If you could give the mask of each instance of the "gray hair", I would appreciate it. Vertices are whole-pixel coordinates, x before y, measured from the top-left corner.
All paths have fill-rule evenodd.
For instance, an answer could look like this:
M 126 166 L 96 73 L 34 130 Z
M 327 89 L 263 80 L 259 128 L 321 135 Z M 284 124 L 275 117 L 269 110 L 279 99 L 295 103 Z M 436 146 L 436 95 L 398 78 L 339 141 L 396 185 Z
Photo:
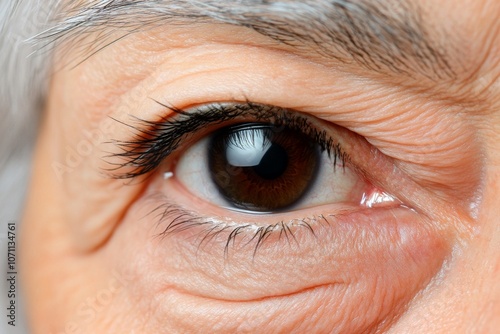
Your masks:
M 2 250 L 7 250 L 7 223 L 12 222 L 18 222 L 22 211 L 27 185 L 29 180 L 31 156 L 42 111 L 49 80 L 50 53 L 32 54 L 33 50 L 29 42 L 30 38 L 38 34 L 46 28 L 56 4 L 55 0 L 5 0 L 0 2 L 0 72 L 2 76 L 0 83 L 0 226 L 0 246 Z M 16 319 L 16 327 L 8 326 L 6 320 L 1 323 L 0 332 L 17 333 L 25 333 L 22 314 L 19 309 Z M 2 279 L 1 287 L 2 295 L 2 305 L 7 305 L 4 299 L 7 295 L 6 288 L 6 280 Z M 0 262 L 1 268 L 7 268 L 7 256 L 2 256 Z M 22 308 L 22 303 L 17 305 Z
M 0 83 L 0 204 L 0 223 L 5 224 L 11 220 L 18 220 L 22 207 L 25 190 L 29 177 L 30 161 L 32 150 L 48 84 L 48 75 L 50 56 L 49 52 L 34 54 L 29 39 L 46 29 L 52 12 L 55 7 L 55 1 L 24 0 L 18 1 L 0 1 L 0 72 L 2 76 Z

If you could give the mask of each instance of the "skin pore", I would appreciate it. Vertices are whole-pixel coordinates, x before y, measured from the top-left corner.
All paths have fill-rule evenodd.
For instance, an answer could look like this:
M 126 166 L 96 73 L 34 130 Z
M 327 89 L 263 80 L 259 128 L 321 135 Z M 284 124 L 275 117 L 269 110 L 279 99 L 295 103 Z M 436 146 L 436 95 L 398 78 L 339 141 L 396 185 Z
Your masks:
M 367 1 L 331 2 L 348 4 L 328 7 L 326 1 L 312 1 L 328 19 L 345 10 L 346 26 L 331 27 L 339 38 L 305 34 L 300 27 L 313 21 L 286 21 L 293 34 L 270 29 L 287 12 L 278 7 L 268 15 L 244 15 L 228 2 L 233 14 L 226 20 L 205 2 L 212 19 L 197 17 L 189 22 L 174 21 L 135 31 L 125 16 L 115 16 L 114 29 L 77 31 L 56 49 L 56 64 L 70 64 L 57 69 L 52 80 L 36 150 L 31 187 L 23 221 L 22 261 L 30 322 L 34 333 L 271 333 L 405 333 L 493 332 L 500 324 L 500 287 L 495 278 L 500 274 L 499 176 L 500 96 L 499 4 L 494 1 L 421 1 L 411 1 L 406 7 L 380 6 L 381 15 L 366 20 L 372 30 L 357 29 L 364 21 L 354 14 L 366 14 L 378 7 Z M 174 109 L 192 111 L 201 106 L 224 103 L 241 105 L 248 102 L 290 110 L 305 115 L 315 127 L 324 129 L 349 155 L 348 171 L 363 190 L 388 193 L 394 199 L 385 205 L 363 206 L 340 202 L 301 206 L 288 211 L 262 215 L 229 210 L 201 196 L 202 189 L 188 186 L 181 170 L 185 153 L 217 127 L 203 129 L 186 139 L 151 172 L 133 179 L 120 179 L 135 167 L 123 159 L 124 143 L 133 143 L 139 134 L 156 135 L 143 127 L 180 117 Z M 200 225 L 168 234 L 170 223 L 195 215 Z M 136 9 L 138 22 L 154 22 L 149 12 Z M 252 231 L 276 225 L 274 232 L 252 238 Z M 231 226 L 250 225 L 230 240 Z M 91 12 L 97 24 L 104 10 Z M 283 1 L 293 8 L 305 10 L 293 1 Z M 409 10 L 419 8 L 420 18 L 408 14 Z M 106 48 L 85 47 L 97 41 Z M 165 178 L 164 172 L 173 172 L 173 177 Z

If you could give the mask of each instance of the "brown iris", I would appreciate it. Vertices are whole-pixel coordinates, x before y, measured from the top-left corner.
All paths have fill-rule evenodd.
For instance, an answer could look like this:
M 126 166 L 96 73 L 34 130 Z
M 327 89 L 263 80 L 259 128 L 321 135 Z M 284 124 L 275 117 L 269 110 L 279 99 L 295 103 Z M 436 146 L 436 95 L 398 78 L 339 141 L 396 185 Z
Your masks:
M 212 138 L 211 147 L 209 151 L 209 165 L 212 178 L 220 192 L 231 205 L 239 209 L 264 212 L 277 211 L 285 209 L 293 205 L 302 197 L 313 180 L 320 156 L 318 146 L 313 140 L 301 132 L 269 124 L 253 123 L 247 123 L 239 125 L 228 127 L 218 131 Z

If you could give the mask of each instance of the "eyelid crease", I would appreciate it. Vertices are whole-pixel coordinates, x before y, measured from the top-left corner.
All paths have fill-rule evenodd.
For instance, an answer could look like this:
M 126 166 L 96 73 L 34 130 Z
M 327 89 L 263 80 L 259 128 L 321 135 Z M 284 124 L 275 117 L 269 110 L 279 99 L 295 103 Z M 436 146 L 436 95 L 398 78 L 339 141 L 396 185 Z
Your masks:
M 338 142 L 328 135 L 326 130 L 317 128 L 308 119 L 314 116 L 305 116 L 299 112 L 279 107 L 249 102 L 240 102 L 212 103 L 186 109 L 180 109 L 170 105 L 159 102 L 155 100 L 155 102 L 175 113 L 177 116 L 162 117 L 157 121 L 143 120 L 133 116 L 134 124 L 128 124 L 123 121 L 114 120 L 135 130 L 134 137 L 129 140 L 115 140 L 111 142 L 117 146 L 119 152 L 107 155 L 104 159 L 117 158 L 122 162 L 108 162 L 112 167 L 106 170 L 113 178 L 122 179 L 132 179 L 153 171 L 170 155 L 181 146 L 187 138 L 209 126 L 218 126 L 227 122 L 239 119 L 270 123 L 279 127 L 283 126 L 301 131 L 308 136 L 319 145 L 321 150 L 327 152 L 329 158 L 333 159 L 335 166 L 339 160 L 343 165 L 351 160 L 349 155 L 343 151 Z M 120 172 L 122 168 L 128 171 Z

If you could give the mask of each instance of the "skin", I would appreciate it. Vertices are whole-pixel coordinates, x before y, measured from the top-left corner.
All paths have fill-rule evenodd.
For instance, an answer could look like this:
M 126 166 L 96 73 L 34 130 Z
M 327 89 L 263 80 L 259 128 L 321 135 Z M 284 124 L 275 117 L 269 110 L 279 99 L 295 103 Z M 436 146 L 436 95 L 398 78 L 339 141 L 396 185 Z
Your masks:
M 121 40 L 72 69 L 63 68 L 53 76 L 35 154 L 33 175 L 22 227 L 22 266 L 28 313 L 33 333 L 146 333 L 223 332 L 444 333 L 494 333 L 500 326 L 500 226 L 497 219 L 500 215 L 500 41 L 499 4 L 494 1 L 449 1 L 435 3 L 422 1 L 426 19 L 451 31 L 458 26 L 466 43 L 461 51 L 458 78 L 436 81 L 426 78 L 368 72 L 355 64 L 341 64 L 293 50 L 246 29 L 216 24 L 156 28 Z M 139 183 L 105 177 L 102 172 L 117 158 L 101 159 L 108 152 L 116 152 L 111 139 L 130 140 L 132 129 L 109 118 L 130 122 L 130 115 L 152 121 L 172 114 L 153 100 L 164 101 L 181 108 L 212 102 L 249 101 L 289 108 L 320 118 L 328 129 L 338 137 L 369 184 L 398 198 L 405 206 L 393 205 L 388 208 L 366 208 L 326 227 L 317 227 L 315 239 L 301 228 L 296 231 L 300 247 L 273 236 L 253 255 L 255 247 L 240 242 L 224 257 L 224 241 L 200 247 L 195 232 L 186 231 L 163 238 L 154 237 L 161 231 L 150 212 L 162 202 L 159 193 L 181 206 L 189 207 L 206 216 L 229 217 L 230 221 L 261 224 L 342 211 L 342 203 L 330 203 L 270 216 L 252 216 L 223 209 L 195 195 L 176 178 L 164 181 L 160 173 L 174 168 L 188 144 L 166 160 L 164 167 Z

